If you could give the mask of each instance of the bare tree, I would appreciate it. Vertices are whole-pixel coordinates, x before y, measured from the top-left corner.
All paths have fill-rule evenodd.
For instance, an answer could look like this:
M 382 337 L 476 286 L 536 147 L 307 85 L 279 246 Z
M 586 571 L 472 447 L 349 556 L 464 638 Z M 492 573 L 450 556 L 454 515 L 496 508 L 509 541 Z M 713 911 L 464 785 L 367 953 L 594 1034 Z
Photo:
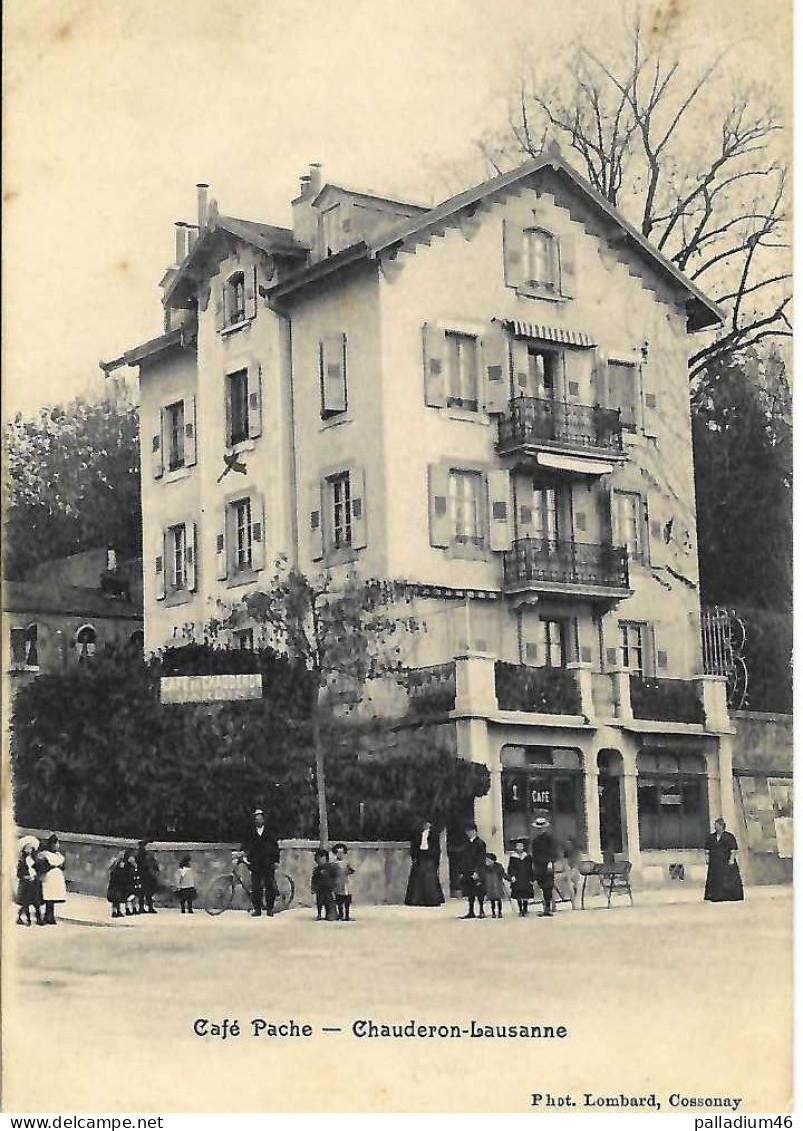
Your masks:
M 629 25 L 626 49 L 616 58 L 606 58 L 582 43 L 577 45 L 561 73 L 549 82 L 534 65 L 519 81 L 506 128 L 479 141 L 482 157 L 497 173 L 520 162 L 523 156 L 538 156 L 553 139 L 570 153 L 595 190 L 616 206 L 662 253 L 727 310 L 726 325 L 690 358 L 690 378 L 694 380 L 713 359 L 733 355 L 768 338 L 790 338 L 791 278 L 783 137 L 779 113 L 758 89 L 735 89 L 727 80 L 722 55 L 693 74 L 666 51 L 666 40 L 650 46 L 637 15 Z

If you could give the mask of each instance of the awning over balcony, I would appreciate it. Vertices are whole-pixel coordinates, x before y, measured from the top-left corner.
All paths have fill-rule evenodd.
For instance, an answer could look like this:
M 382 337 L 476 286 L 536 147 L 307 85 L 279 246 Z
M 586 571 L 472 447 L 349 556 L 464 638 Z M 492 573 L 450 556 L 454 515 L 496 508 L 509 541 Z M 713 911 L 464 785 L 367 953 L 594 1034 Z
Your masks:
M 557 454 L 542 451 L 537 453 L 537 462 L 540 466 L 570 472 L 581 475 L 599 476 L 612 473 L 615 466 L 611 463 L 577 457 L 571 455 Z
M 520 320 L 500 319 L 503 328 L 517 337 L 529 338 L 584 348 L 592 347 L 596 344 L 590 335 L 582 331 L 530 323 Z

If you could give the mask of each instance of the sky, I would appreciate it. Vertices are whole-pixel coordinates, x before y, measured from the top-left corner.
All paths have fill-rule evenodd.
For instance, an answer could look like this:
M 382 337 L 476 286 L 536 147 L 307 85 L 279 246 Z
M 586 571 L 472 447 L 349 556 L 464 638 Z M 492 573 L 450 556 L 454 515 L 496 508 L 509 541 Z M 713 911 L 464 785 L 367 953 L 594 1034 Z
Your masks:
M 195 183 L 206 180 L 223 213 L 290 226 L 290 202 L 310 161 L 321 161 L 325 179 L 434 202 L 484 176 L 473 144 L 484 131 L 502 125 L 523 53 L 548 68 L 579 34 L 602 49 L 622 39 L 624 6 L 616 0 L 494 0 L 247 0 L 5 0 L 4 15 L 3 418 L 103 388 L 97 364 L 162 331 L 159 281 L 173 256 L 173 221 L 195 219 Z M 647 0 L 642 7 L 655 34 L 668 37 L 686 59 L 709 56 L 726 35 L 741 74 L 787 89 L 791 64 L 791 4 L 781 0 Z M 448 184 L 457 169 L 469 179 Z

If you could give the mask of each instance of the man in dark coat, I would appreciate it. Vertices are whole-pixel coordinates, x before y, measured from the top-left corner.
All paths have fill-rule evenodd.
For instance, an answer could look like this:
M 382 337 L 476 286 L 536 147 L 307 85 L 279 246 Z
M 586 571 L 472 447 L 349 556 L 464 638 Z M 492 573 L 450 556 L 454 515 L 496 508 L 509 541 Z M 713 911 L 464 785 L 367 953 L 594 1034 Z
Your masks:
M 468 911 L 464 918 L 484 918 L 485 880 L 486 843 L 478 836 L 476 825 L 471 821 L 466 827 L 466 843 L 463 848 L 461 858 L 461 888 L 468 901 Z M 478 904 L 478 915 L 475 914 L 475 900 Z
M 554 864 L 557 854 L 557 845 L 551 830 L 550 822 L 548 816 L 538 816 L 533 822 L 534 835 L 531 851 L 534 876 L 543 894 L 543 916 L 551 916 L 553 912 Z
M 148 839 L 139 841 L 135 858 L 141 882 L 141 891 L 138 895 L 139 912 L 157 913 L 152 900 L 158 889 L 159 879 L 159 865 L 153 853 L 148 850 Z
M 251 873 L 252 887 L 253 916 L 261 916 L 263 897 L 267 915 L 272 917 L 277 891 L 275 877 L 275 869 L 279 859 L 278 841 L 266 829 L 263 810 L 257 807 L 254 811 L 252 824 L 242 843 L 241 848 Z

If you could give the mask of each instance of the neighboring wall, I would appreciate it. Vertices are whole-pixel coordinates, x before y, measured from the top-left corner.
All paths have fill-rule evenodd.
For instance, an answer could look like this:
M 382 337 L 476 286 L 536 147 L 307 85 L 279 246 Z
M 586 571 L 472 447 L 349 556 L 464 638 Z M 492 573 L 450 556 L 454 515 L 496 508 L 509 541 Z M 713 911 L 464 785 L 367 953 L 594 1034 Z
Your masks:
M 793 869 L 792 855 L 793 849 L 793 720 L 791 715 L 771 714 L 752 712 L 733 712 L 731 716 L 736 732 L 733 753 L 734 775 L 734 791 L 737 819 L 735 834 L 739 843 L 748 850 L 741 853 L 746 881 L 753 883 L 791 882 Z
M 354 904 L 398 904 L 403 902 L 410 869 L 410 851 L 408 842 L 349 842 L 349 861 L 356 870 L 352 880 Z M 137 842 L 120 838 L 71 833 L 58 833 L 66 860 L 65 871 L 69 890 L 105 898 L 111 859 L 123 848 L 136 847 Z M 213 877 L 230 870 L 233 843 L 183 843 L 153 842 L 149 846 L 160 866 L 160 878 L 165 887 L 157 896 L 157 905 L 178 906 L 172 887 L 179 859 L 187 852 L 191 855 L 201 907 L 205 889 Z M 281 856 L 280 868 L 292 876 L 296 890 L 295 903 L 301 906 L 314 906 L 314 900 L 310 891 L 310 879 L 318 842 L 309 840 L 284 840 L 280 842 Z M 445 849 L 441 852 L 443 889 L 448 891 L 448 866 Z M 20 829 L 19 835 L 30 833 L 42 839 L 49 835 L 49 830 Z M 244 898 L 239 905 L 245 906 Z

